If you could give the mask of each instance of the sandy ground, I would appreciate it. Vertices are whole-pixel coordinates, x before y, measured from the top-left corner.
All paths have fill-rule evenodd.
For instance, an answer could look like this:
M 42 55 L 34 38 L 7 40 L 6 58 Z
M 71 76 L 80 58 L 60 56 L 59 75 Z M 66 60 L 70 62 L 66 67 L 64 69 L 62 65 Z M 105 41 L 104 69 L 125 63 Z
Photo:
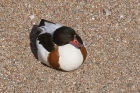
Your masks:
M 140 93 L 140 0 L 39 0 L 0 0 L 0 93 Z M 88 56 L 84 64 L 79 68 L 71 72 L 61 72 L 45 66 L 40 63 L 36 58 L 35 34 L 34 33 L 37 26 L 42 18 L 64 25 L 68 26 L 73 27 L 82 38 L 86 46 L 88 52 Z

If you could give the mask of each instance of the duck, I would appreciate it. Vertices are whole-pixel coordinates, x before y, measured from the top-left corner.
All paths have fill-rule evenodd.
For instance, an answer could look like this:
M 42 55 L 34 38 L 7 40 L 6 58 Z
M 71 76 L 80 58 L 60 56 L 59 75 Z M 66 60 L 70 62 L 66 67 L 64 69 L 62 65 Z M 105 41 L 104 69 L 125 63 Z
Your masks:
M 44 64 L 52 68 L 63 71 L 71 71 L 76 69 L 82 65 L 85 60 L 87 56 L 87 51 L 81 38 L 76 32 L 73 28 L 66 26 L 64 26 L 60 24 L 54 23 L 50 21 L 43 19 L 42 18 L 36 30 L 36 34 L 37 36 L 36 40 L 37 52 L 38 60 Z

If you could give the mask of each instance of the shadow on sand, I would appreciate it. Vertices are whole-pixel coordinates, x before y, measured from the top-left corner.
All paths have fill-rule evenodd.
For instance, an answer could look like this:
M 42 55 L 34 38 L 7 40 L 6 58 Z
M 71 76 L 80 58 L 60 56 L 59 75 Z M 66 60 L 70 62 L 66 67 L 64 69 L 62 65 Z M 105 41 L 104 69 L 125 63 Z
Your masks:
M 38 26 L 39 25 L 34 25 L 29 36 L 30 36 L 30 47 L 33 54 L 36 59 L 39 59 L 37 57 L 37 53 L 36 40 L 36 30 Z
M 36 30 L 38 26 L 39 25 L 34 25 L 31 31 L 30 36 L 30 47 L 33 54 L 36 59 L 38 60 L 37 53 L 36 39 L 37 38 L 36 34 Z M 41 62 L 44 66 L 48 66 L 47 65 Z

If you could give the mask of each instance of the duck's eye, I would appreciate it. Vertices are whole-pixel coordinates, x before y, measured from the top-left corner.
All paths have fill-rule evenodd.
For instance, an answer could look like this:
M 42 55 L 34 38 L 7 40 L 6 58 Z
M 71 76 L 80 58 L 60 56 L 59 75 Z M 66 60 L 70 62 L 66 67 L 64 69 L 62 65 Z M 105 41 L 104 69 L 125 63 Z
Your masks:
M 68 34 L 66 35 L 69 37 L 72 35 Z

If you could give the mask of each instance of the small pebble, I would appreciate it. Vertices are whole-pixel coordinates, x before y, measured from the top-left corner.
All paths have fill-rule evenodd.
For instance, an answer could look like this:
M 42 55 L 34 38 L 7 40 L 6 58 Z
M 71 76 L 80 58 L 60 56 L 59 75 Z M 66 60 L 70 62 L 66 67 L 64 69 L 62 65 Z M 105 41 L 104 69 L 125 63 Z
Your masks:
M 95 20 L 94 16 L 93 18 L 92 16 L 92 20 Z
M 124 15 L 120 15 L 120 18 L 124 18 Z
M 111 15 L 111 11 L 109 9 L 105 8 L 104 8 L 103 12 L 104 12 L 106 16 L 110 16 Z
M 31 20 L 35 18 L 35 16 L 34 15 L 30 15 L 29 17 Z

